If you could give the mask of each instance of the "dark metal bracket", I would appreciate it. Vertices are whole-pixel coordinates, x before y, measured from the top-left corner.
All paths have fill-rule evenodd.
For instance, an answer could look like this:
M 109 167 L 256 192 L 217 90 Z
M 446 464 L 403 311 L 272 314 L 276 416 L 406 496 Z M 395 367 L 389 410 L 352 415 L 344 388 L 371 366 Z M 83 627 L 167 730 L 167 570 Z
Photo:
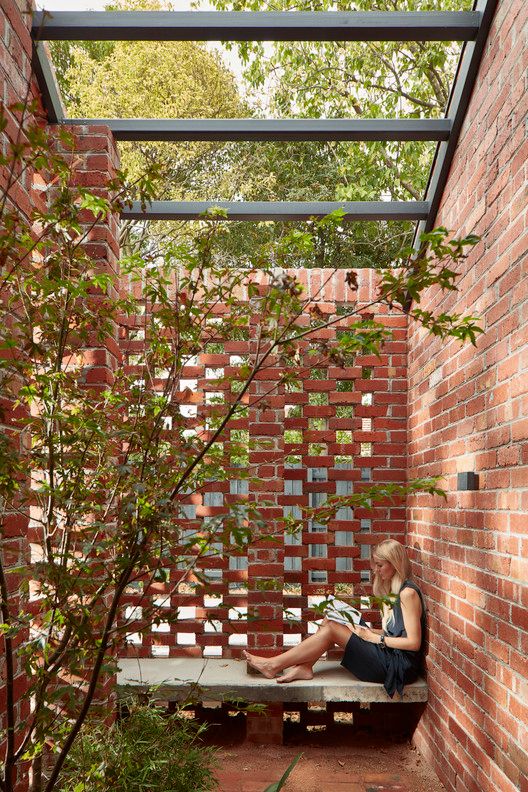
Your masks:
M 425 119 L 337 119 L 323 120 L 301 119 L 282 120 L 238 119 L 77 119 L 63 118 L 61 123 L 74 126 L 91 124 L 104 125 L 110 129 L 116 140 L 127 141 L 365 141 L 384 141 L 449 140 L 451 122 L 446 119 L 433 120 Z

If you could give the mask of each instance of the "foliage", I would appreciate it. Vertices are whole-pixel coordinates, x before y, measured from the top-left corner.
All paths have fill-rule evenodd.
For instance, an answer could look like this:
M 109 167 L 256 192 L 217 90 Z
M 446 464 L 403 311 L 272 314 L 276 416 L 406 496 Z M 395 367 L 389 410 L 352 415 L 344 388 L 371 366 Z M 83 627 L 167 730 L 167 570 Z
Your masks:
M 238 92 L 233 76 L 223 64 L 218 54 L 207 48 L 205 44 L 187 41 L 179 42 L 118 41 L 114 42 L 51 42 L 51 51 L 59 83 L 70 117 L 99 118 L 235 118 L 247 115 L 247 109 Z M 230 174 L 236 167 L 235 160 L 236 150 L 222 142 L 188 142 L 180 143 L 146 142 L 137 143 L 121 142 L 119 147 L 122 166 L 132 181 L 139 177 L 155 163 L 157 173 L 156 186 L 157 197 L 169 200 L 189 200 L 220 199 L 224 196 L 234 197 L 235 186 Z M 121 232 L 122 243 L 145 254 L 152 251 L 155 238 L 168 236 L 181 238 L 187 235 L 189 228 L 186 224 L 150 223 L 147 232 L 137 224 L 124 226 Z M 108 4 L 108 10 L 162 10 L 171 8 L 170 3 L 153 0 L 121 0 Z
M 211 769 L 214 764 L 214 755 L 211 749 L 204 746 L 200 740 L 201 729 L 192 721 L 178 713 L 168 715 L 163 711 L 152 707 L 133 705 L 130 712 L 124 720 L 108 727 L 96 721 L 87 721 L 66 761 L 60 786 L 61 792 L 151 792 L 207 792 L 216 788 L 216 782 Z
M 191 42 L 61 41 L 52 41 L 48 44 L 62 97 L 70 117 L 117 118 L 142 117 L 166 118 L 236 117 L 245 111 L 232 77 L 218 56 L 203 45 Z M 211 185 L 211 172 L 217 172 L 222 146 L 207 144 L 182 144 L 173 146 L 161 143 L 142 143 L 139 147 L 125 142 L 119 146 L 121 161 L 130 178 L 142 174 L 156 162 L 158 174 L 158 195 L 165 192 L 167 198 L 181 198 L 184 191 L 202 190 L 204 177 Z M 173 6 L 163 0 L 109 0 L 106 6 L 107 11 L 148 11 L 172 10 Z M 148 233 L 152 237 L 152 223 Z
M 117 41 L 106 58 L 93 58 L 87 48 L 76 46 L 72 48 L 72 63 L 66 74 L 74 97 L 69 103 L 69 112 L 78 117 L 107 118 L 140 118 L 144 117 L 163 118 L 237 117 L 243 114 L 243 105 L 237 93 L 233 78 L 222 65 L 216 55 L 195 42 L 129 42 Z M 213 199 L 222 188 L 221 144 L 201 142 L 173 144 L 144 142 L 140 146 L 124 142 L 120 147 L 123 163 L 132 179 L 143 173 L 149 163 L 156 162 L 160 169 L 159 194 L 169 199 L 180 198 L 185 191 L 190 197 L 199 193 L 202 199 L 207 189 Z
M 242 42 L 235 45 L 242 62 L 250 101 L 265 95 L 264 113 L 271 117 L 340 118 L 437 118 L 444 115 L 460 49 L 459 43 L 439 42 L 282 42 Z M 375 142 L 310 143 L 283 145 L 252 151 L 255 162 L 264 161 L 259 180 L 247 193 L 255 200 L 330 200 L 341 201 L 398 200 L 422 200 L 436 144 L 427 141 L 399 142 Z M 340 249 L 332 249 L 332 266 L 349 267 L 349 260 L 362 258 L 365 266 L 381 266 L 384 259 L 409 242 L 414 227 L 409 223 L 392 222 L 380 224 L 353 223 L 340 239 Z M 211 0 L 217 10 L 247 11 L 437 11 L 439 5 L 433 0 L 319 0 L 272 0 Z M 441 10 L 470 10 L 472 0 L 445 0 Z M 274 226 L 273 233 L 281 233 L 280 226 Z
M 446 106 L 459 47 L 442 42 L 288 42 L 268 44 L 244 42 L 236 46 L 246 67 L 245 77 L 253 87 L 271 93 L 270 110 L 280 116 L 373 118 L 380 117 L 440 118 Z M 393 199 L 420 199 L 431 153 L 427 145 L 416 142 L 410 144 L 380 143 L 361 145 L 349 144 L 347 157 L 342 160 L 342 177 L 337 198 L 344 200 L 378 200 L 387 190 Z M 214 0 L 214 6 L 221 10 L 252 11 L 425 11 L 438 10 L 434 0 L 342 0 L 336 3 L 332 0 L 305 0 L 293 3 L 289 0 L 269 3 L 258 0 Z M 472 8 L 471 0 L 445 0 L 441 10 L 463 10 Z
M 302 142 L 170 143 L 119 143 L 123 167 L 133 179 L 154 161 L 159 171 L 158 197 L 177 200 L 252 200 L 256 201 L 351 200 L 378 199 L 385 194 L 394 180 L 391 168 L 376 157 L 376 144 Z M 271 110 L 263 103 L 261 82 L 252 75 L 246 87 L 247 100 L 240 97 L 233 75 L 223 66 L 218 55 L 200 44 L 189 42 L 50 42 L 59 83 L 71 117 L 123 117 L 224 118 L 269 115 Z M 412 230 L 410 222 L 347 224 L 337 236 L 322 228 L 317 232 L 317 253 L 312 257 L 301 255 L 294 267 L 319 266 L 323 258 L 327 266 L 345 268 L 352 266 L 380 266 L 398 252 Z M 222 238 L 223 251 L 234 260 L 258 246 L 288 235 L 291 228 L 310 229 L 307 224 L 264 223 L 251 225 L 231 223 Z M 158 222 L 142 229 L 138 224 L 126 227 L 121 238 L 144 256 L 156 250 L 155 238 L 183 239 L 194 232 L 192 224 Z M 154 0 L 122 0 L 117 4 L 108 4 L 108 9 L 161 9 L 171 5 Z M 424 157 L 416 189 L 423 188 L 428 160 Z
M 199 570 L 203 557 L 242 549 L 267 528 L 255 502 L 244 498 L 225 506 L 224 513 L 199 526 L 185 517 L 190 496 L 215 481 L 250 477 L 247 434 L 237 422 L 252 407 L 264 407 L 266 396 L 253 392 L 252 383 L 270 364 L 280 367 L 279 385 L 296 387 L 312 331 L 346 322 L 347 333 L 313 347 L 309 368 L 336 363 L 357 354 L 380 354 L 386 333 L 372 313 L 379 302 L 398 314 L 404 312 L 442 338 L 472 339 L 479 328 L 471 317 L 432 316 L 416 308 L 422 288 L 456 289 L 456 265 L 477 239 L 450 240 L 444 228 L 430 234 L 417 258 L 404 250 L 393 268 L 388 260 L 371 308 L 351 302 L 344 314 L 325 316 L 304 296 L 299 281 L 285 269 L 295 260 L 316 255 L 319 233 L 340 235 L 341 212 L 244 253 L 236 266 L 224 256 L 225 225 L 214 215 L 203 219 L 193 237 L 168 244 L 162 256 L 146 261 L 134 252 L 118 264 L 91 259 L 86 246 L 108 218 L 137 193 L 140 200 L 150 199 L 154 188 L 150 175 L 142 176 L 132 189 L 121 172 L 106 186 L 105 195 L 93 194 L 76 182 L 77 155 L 72 138 L 63 130 L 54 141 L 40 124 L 24 121 L 18 142 L 9 144 L 0 162 L 8 176 L 2 202 L 0 340 L 3 404 L 9 432 L 0 448 L 0 496 L 2 504 L 0 571 L 1 628 L 6 658 L 6 745 L 0 790 L 13 792 L 12 768 L 36 760 L 50 746 L 56 757 L 42 792 L 56 790 L 62 768 L 96 700 L 100 676 L 115 671 L 115 655 L 130 633 L 179 616 L 147 593 L 152 582 L 167 581 L 170 595 L 191 573 L 202 586 L 206 582 Z M 187 385 L 187 368 L 202 349 L 247 336 L 251 321 L 255 340 L 251 356 L 209 382 L 219 395 L 207 405 L 206 415 L 192 416 L 193 392 Z M 48 186 L 45 207 L 35 209 L 29 218 L 9 201 L 8 193 L 18 177 L 34 169 Z M 16 667 L 23 664 L 32 711 L 25 720 L 15 721 Z M 13 565 L 12 520 L 28 525 L 32 556 Z M 377 498 L 402 497 L 408 489 L 388 486 L 364 488 L 354 495 L 370 506 Z M 131 586 L 144 586 L 135 614 L 126 616 L 122 605 Z M 423 480 L 409 487 L 437 493 L 435 480 Z M 19 104 L 9 111 L 24 117 L 29 109 Z M 354 270 L 346 274 L 351 289 L 358 288 Z M 168 580 L 167 569 L 180 571 Z

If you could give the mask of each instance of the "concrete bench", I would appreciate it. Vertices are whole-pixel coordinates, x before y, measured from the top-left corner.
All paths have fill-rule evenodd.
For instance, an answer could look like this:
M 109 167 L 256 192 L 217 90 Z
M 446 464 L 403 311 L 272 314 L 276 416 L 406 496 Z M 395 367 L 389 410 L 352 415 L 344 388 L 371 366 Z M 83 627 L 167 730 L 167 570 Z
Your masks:
M 406 686 L 402 697 L 396 694 L 393 699 L 389 698 L 381 684 L 360 681 L 334 661 L 319 661 L 314 668 L 314 678 L 285 684 L 247 673 L 245 661 L 201 658 L 162 658 L 158 659 L 123 659 L 119 661 L 120 670 L 117 676 L 117 696 L 122 701 L 132 693 L 150 693 L 151 700 L 167 702 L 183 702 L 193 697 L 199 701 L 219 701 L 239 700 L 268 705 L 265 715 L 248 714 L 247 737 L 254 742 L 282 742 L 283 704 L 315 702 L 320 703 L 355 702 L 361 710 L 373 708 L 382 713 L 383 722 L 393 721 L 392 712 L 401 719 L 401 710 L 396 709 L 398 704 L 415 705 L 404 709 L 411 710 L 427 701 L 428 691 L 426 682 L 422 679 Z
M 243 699 L 249 702 L 343 702 L 352 701 L 364 703 L 414 703 L 427 701 L 427 684 L 421 679 L 405 687 L 403 697 L 397 695 L 391 700 L 381 684 L 360 681 L 334 661 L 319 661 L 314 668 L 314 678 L 310 680 L 300 680 L 282 685 L 258 675 L 247 674 L 245 661 L 199 658 L 159 659 L 123 659 L 119 661 L 120 671 L 117 677 L 118 696 L 122 698 L 131 692 L 145 692 L 154 687 L 153 698 L 159 700 L 181 702 L 189 696 L 190 685 L 196 685 L 203 699 L 222 701 L 231 698 Z

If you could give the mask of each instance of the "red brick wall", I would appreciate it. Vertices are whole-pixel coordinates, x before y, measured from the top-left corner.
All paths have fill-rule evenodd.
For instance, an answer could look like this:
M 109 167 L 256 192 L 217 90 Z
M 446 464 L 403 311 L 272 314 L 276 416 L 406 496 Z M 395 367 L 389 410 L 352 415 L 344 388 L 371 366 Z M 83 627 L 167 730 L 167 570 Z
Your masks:
M 38 96 L 37 86 L 31 79 L 31 40 L 28 32 L 29 16 L 23 16 L 18 4 L 12 0 L 3 0 L 0 9 L 0 98 L 6 106 L 5 111 L 7 125 L 0 139 L 3 154 L 8 155 L 10 145 L 19 142 L 19 121 L 21 114 L 7 109 L 7 105 L 28 100 L 28 104 Z M 28 519 L 24 515 L 6 514 L 3 518 L 3 558 L 9 602 L 13 613 L 17 611 L 15 605 L 19 600 L 19 577 L 8 571 L 30 556 L 27 539 Z M 34 182 L 34 173 L 28 168 L 22 175 L 15 169 L 0 169 L 0 188 L 3 195 L 7 192 L 6 210 L 16 205 L 24 220 L 28 222 L 33 207 L 39 199 Z M 15 416 L 12 407 L 12 403 L 3 397 L 0 402 L 0 432 L 16 446 L 21 447 L 23 441 L 20 431 L 14 423 Z M 26 687 L 22 660 L 15 657 L 14 670 L 15 719 L 17 723 L 28 715 L 28 702 L 20 699 Z M 0 639 L 0 729 L 5 729 L 7 697 L 5 684 L 6 674 L 4 639 Z M 27 780 L 26 773 L 19 773 L 17 789 L 24 790 Z M 15 647 L 24 640 L 24 633 L 19 633 L 13 641 Z
M 106 186 L 116 175 L 116 171 L 119 167 L 119 155 L 112 135 L 108 127 L 99 125 L 79 125 L 70 130 L 73 138 L 73 146 L 66 146 L 57 141 L 58 150 L 69 163 L 73 158 L 74 166 L 74 185 L 88 189 L 93 194 L 108 198 L 108 191 Z M 81 218 L 85 223 L 85 237 L 83 247 L 97 265 L 97 270 L 116 277 L 116 287 L 110 297 L 118 299 L 120 263 L 119 231 L 120 221 L 118 214 L 112 213 L 96 222 L 93 213 L 86 211 Z M 85 367 L 84 376 L 87 386 L 107 386 L 113 382 L 113 373 L 122 361 L 117 325 L 115 325 L 112 339 L 105 341 L 106 346 L 92 346 L 84 352 Z M 90 299 L 92 305 L 105 300 L 105 294 L 91 294 Z M 52 136 L 55 127 L 50 126 Z
M 527 128 L 528 96 L 526 32 L 528 5 L 522 0 L 504 0 L 499 4 L 437 221 L 458 233 L 475 232 L 483 237 L 464 265 L 459 293 L 444 298 L 432 293 L 422 307 L 481 314 L 485 332 L 475 348 L 436 341 L 411 328 L 409 339 L 409 475 L 443 474 L 448 500 L 414 497 L 408 507 L 408 538 L 429 602 L 429 652 L 427 661 L 430 701 L 415 738 L 448 790 L 504 792 L 528 788 L 527 724 L 528 576 L 527 508 L 528 504 L 528 203 L 526 190 L 528 150 Z M 456 473 L 474 470 L 481 477 L 477 492 L 456 492 Z
M 287 392 L 281 389 L 264 415 L 250 414 L 249 437 L 260 433 L 273 435 L 279 456 L 273 465 L 262 464 L 257 468 L 261 483 L 257 496 L 275 500 L 278 508 L 271 510 L 270 526 L 275 515 L 280 519 L 288 508 L 317 506 L 317 499 L 354 492 L 363 482 L 405 481 L 405 335 L 405 322 L 380 311 L 376 318 L 393 328 L 393 340 L 387 343 L 380 358 L 358 356 L 353 365 L 342 369 L 335 367 L 319 369 L 306 344 L 299 391 Z M 250 647 L 274 652 L 305 636 L 313 619 L 312 598 L 326 591 L 358 596 L 362 579 L 369 578 L 369 547 L 387 533 L 404 537 L 404 509 L 394 506 L 371 510 L 343 509 L 324 529 L 305 519 L 298 543 L 285 542 L 251 550 L 249 568 L 250 597 L 259 602 L 257 615 L 265 614 L 248 625 L 248 643 Z M 312 303 L 307 306 L 305 320 L 308 325 L 310 308 L 316 303 L 322 314 L 334 314 L 339 306 L 366 305 L 374 293 L 375 276 L 369 271 L 360 271 L 357 296 L 346 286 L 344 270 L 332 275 L 329 271 L 314 269 L 295 273 Z M 333 337 L 348 324 L 344 322 L 313 334 L 311 342 Z M 283 373 L 279 367 L 268 370 L 261 386 L 266 393 Z M 282 586 L 280 591 L 266 591 L 266 578 L 277 578 Z
M 276 361 L 259 374 L 251 393 L 248 417 L 238 419 L 228 430 L 245 431 L 250 442 L 262 438 L 271 444 L 266 448 L 250 448 L 249 463 L 257 481 L 249 481 L 248 497 L 258 504 L 273 539 L 256 542 L 237 560 L 225 552 L 200 561 L 200 568 L 209 575 L 207 586 L 189 576 L 189 581 L 178 583 L 182 570 L 173 569 L 166 583 L 156 582 L 150 591 L 127 593 L 127 611 L 140 606 L 143 597 L 166 598 L 172 612 L 179 611 L 180 619 L 131 636 L 128 656 L 206 656 L 240 657 L 242 647 L 274 652 L 304 637 L 314 616 L 312 598 L 330 591 L 357 597 L 361 581 L 368 581 L 370 573 L 370 545 L 390 535 L 404 539 L 405 509 L 397 505 L 341 511 L 326 527 L 304 520 L 302 534 L 293 542 L 283 534 L 282 517 L 299 506 L 316 507 L 325 497 L 351 493 L 366 483 L 405 482 L 406 384 L 405 319 L 389 316 L 381 309 L 377 317 L 393 330 L 393 339 L 387 342 L 380 357 L 359 357 L 348 368 L 319 368 L 307 342 L 299 372 L 301 386 L 293 391 L 277 385 L 285 372 Z M 206 349 L 181 374 L 192 389 L 187 400 L 197 411 L 189 420 L 189 426 L 203 425 L 211 409 L 207 403 L 207 392 L 219 391 L 210 374 L 230 376 L 256 342 L 258 321 L 251 325 L 247 340 L 226 342 L 222 353 L 208 354 Z M 374 292 L 375 274 L 364 269 L 358 273 L 359 289 L 356 293 L 345 284 L 345 271 L 306 270 L 289 272 L 300 279 L 308 302 L 302 320 L 308 327 L 314 303 L 324 315 L 350 304 L 367 305 Z M 212 483 L 206 493 L 194 493 L 190 521 L 182 521 L 182 529 L 200 530 L 202 519 L 225 514 L 225 507 L 237 490 L 227 482 Z M 332 337 L 351 320 L 342 320 L 338 326 L 316 332 L 311 340 Z M 123 347 L 133 361 L 140 342 L 123 339 Z M 267 392 L 266 404 L 250 404 Z M 229 386 L 225 386 L 225 401 L 229 399 Z
M 29 32 L 31 20 L 30 3 L 2 0 L 0 10 L 0 97 L 8 123 L 1 139 L 2 150 L 7 156 L 10 144 L 23 141 L 20 132 L 21 112 L 8 107 L 16 102 L 30 102 L 37 100 L 37 114 L 45 124 L 45 118 L 39 100 L 38 88 L 31 71 L 32 44 Z M 63 151 L 65 156 L 75 156 L 78 182 L 97 191 L 113 174 L 117 163 L 117 151 L 107 128 L 85 127 L 76 132 L 76 153 Z M 46 184 L 41 175 L 28 169 L 22 174 L 4 167 L 0 172 L 0 186 L 3 194 L 8 189 L 7 207 L 16 206 L 21 216 L 21 222 L 31 228 L 33 209 L 45 209 Z M 29 559 L 29 542 L 38 542 L 40 538 L 31 534 L 26 516 L 8 514 L 4 519 L 2 549 L 2 559 L 6 570 Z M 91 228 L 87 238 L 87 249 L 102 268 L 116 270 L 119 255 L 117 218 L 113 217 L 109 221 Z M 106 350 L 96 349 L 87 351 L 86 384 L 100 384 L 108 382 L 112 372 L 120 361 L 116 330 L 115 344 Z M 15 659 L 15 715 L 17 723 L 28 715 L 28 702 L 20 699 L 25 689 L 25 679 L 22 660 Z M 0 432 L 10 437 L 13 443 L 20 443 L 20 431 L 14 421 L 21 416 L 13 413 L 11 404 L 3 398 L 1 403 Z M 0 641 L 0 729 L 6 727 L 5 650 Z M 19 577 L 8 573 L 9 601 L 12 612 L 17 611 L 13 605 L 19 596 Z M 19 772 L 17 789 L 25 790 L 28 782 L 27 769 Z M 24 116 L 26 122 L 32 117 L 26 112 Z M 18 635 L 17 642 L 23 641 L 23 635 Z

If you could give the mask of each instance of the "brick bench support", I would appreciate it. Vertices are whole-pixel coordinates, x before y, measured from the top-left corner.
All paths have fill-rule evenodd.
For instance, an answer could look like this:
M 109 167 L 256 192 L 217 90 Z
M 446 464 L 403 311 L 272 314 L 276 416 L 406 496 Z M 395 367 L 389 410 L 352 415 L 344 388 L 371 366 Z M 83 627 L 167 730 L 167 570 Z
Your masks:
M 398 720 L 402 714 L 397 704 L 411 705 L 404 708 L 410 714 L 419 705 L 427 701 L 428 691 L 426 682 L 420 679 L 405 688 L 403 697 L 389 698 L 382 685 L 358 680 L 334 661 L 320 661 L 315 665 L 313 680 L 300 680 L 284 685 L 246 672 L 246 661 L 198 658 L 123 659 L 119 661 L 120 671 L 117 676 L 117 696 L 122 701 L 132 693 L 143 694 L 149 691 L 152 700 L 171 703 L 195 700 L 199 702 L 239 700 L 267 705 L 264 713 L 247 713 L 247 738 L 250 742 L 268 744 L 282 744 L 283 713 L 284 703 L 331 702 L 358 703 L 359 711 L 368 710 L 371 706 L 384 712 L 380 726 Z M 394 717 L 390 717 L 394 707 Z
M 284 707 L 283 703 L 274 702 L 266 704 L 266 710 L 262 713 L 248 712 L 246 718 L 246 738 L 248 742 L 259 744 L 283 744 L 283 725 Z

